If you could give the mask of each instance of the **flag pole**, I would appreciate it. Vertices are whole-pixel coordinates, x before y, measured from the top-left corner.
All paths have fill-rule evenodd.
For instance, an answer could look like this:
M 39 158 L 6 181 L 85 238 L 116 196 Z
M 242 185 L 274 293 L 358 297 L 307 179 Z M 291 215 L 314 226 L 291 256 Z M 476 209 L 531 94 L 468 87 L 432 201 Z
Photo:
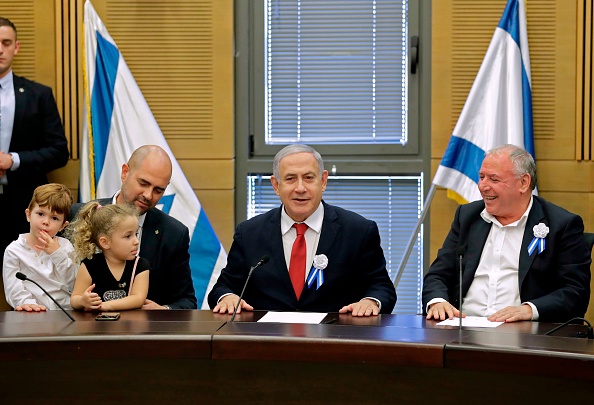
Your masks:
M 432 183 L 427 195 L 425 202 L 425 204 L 410 238 L 400 263 L 396 277 L 394 280 L 394 286 L 397 287 L 401 278 L 406 264 L 408 260 L 415 242 L 421 225 L 424 221 L 427 214 L 436 190 L 436 185 Z

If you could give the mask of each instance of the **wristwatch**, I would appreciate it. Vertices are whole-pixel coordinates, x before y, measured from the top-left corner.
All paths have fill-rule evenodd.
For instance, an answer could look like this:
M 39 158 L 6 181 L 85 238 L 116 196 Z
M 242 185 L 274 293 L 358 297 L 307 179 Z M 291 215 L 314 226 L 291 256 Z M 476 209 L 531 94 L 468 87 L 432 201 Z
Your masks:
M 167 310 L 171 310 L 171 307 L 168 305 L 163 305 L 163 307 Z

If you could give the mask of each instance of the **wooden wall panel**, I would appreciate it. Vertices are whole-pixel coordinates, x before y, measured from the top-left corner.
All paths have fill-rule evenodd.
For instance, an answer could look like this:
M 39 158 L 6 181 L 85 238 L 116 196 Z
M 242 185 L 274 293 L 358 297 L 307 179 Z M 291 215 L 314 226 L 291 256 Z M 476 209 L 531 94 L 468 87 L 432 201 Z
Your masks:
M 199 158 L 233 159 L 233 144 L 228 137 L 232 133 L 233 107 L 233 48 L 232 44 L 233 24 L 233 2 L 228 0 L 172 0 L 165 2 L 158 0 L 133 1 L 125 0 L 108 0 L 95 7 L 123 55 L 168 141 L 173 144 L 183 141 L 187 142 L 175 152 L 178 159 Z

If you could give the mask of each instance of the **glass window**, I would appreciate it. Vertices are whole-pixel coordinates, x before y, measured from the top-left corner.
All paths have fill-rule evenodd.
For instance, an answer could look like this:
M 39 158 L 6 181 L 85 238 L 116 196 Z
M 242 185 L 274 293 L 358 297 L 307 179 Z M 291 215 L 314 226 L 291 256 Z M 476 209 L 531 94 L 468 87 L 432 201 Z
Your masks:
M 407 40 L 408 35 L 407 14 L 407 1 L 333 0 L 268 0 L 266 14 L 266 114 L 265 139 L 267 144 L 285 144 L 293 142 L 312 144 L 407 144 Z

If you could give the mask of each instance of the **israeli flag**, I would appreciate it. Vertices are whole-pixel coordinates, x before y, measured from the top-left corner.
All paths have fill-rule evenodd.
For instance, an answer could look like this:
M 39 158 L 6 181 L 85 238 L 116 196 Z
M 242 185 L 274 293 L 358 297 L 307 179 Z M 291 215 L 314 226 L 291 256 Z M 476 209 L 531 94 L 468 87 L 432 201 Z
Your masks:
M 535 158 L 533 125 L 530 63 L 524 0 L 509 0 L 500 20 L 452 135 L 448 146 L 433 181 L 435 185 L 447 188 L 449 197 L 461 203 L 482 199 L 478 190 L 479 172 L 485 153 L 492 148 L 505 144 L 512 144 L 524 148 Z
M 190 250 L 192 276 L 198 303 L 208 309 L 207 294 L 215 283 L 221 270 L 226 264 L 227 256 L 195 194 L 175 158 L 118 48 L 97 14 L 91 3 L 87 0 L 84 7 L 85 71 L 85 118 L 83 130 L 79 195 L 80 201 L 89 201 L 96 198 L 113 196 L 121 187 L 121 167 L 128 159 L 134 150 L 143 145 L 152 144 L 162 147 L 170 156 L 173 167 L 172 178 L 164 196 L 160 200 L 158 207 L 187 226 L 191 235 Z

